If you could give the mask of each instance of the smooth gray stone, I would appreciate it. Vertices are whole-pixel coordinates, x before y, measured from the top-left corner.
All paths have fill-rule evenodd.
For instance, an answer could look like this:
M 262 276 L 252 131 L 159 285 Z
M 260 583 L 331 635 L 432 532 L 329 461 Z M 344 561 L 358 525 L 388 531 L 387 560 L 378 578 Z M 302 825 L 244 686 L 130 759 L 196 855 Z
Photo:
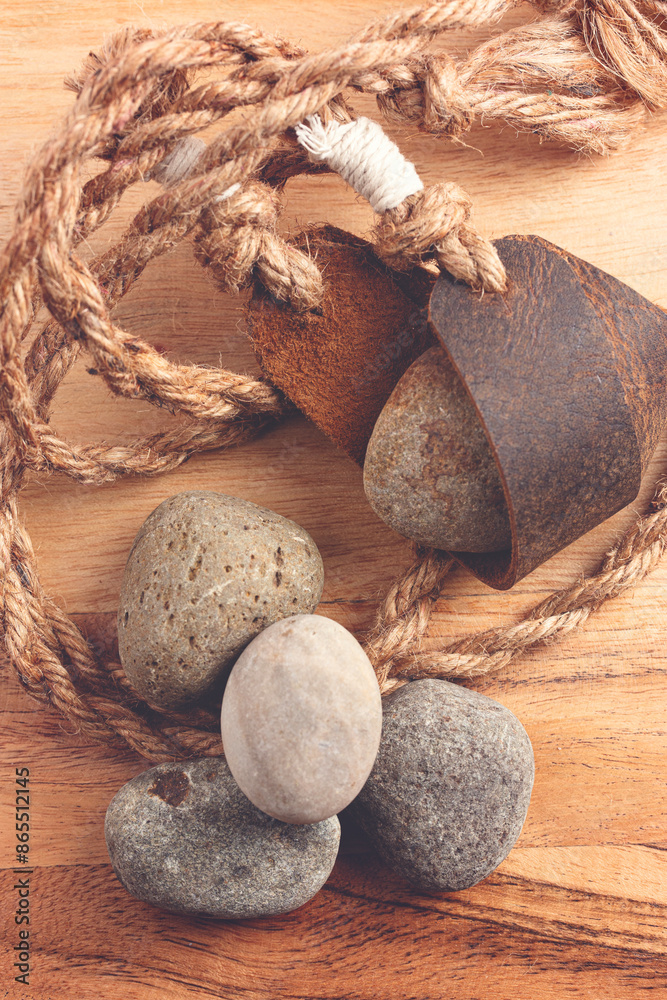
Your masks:
M 329 877 L 337 855 L 341 828 L 336 817 L 312 826 L 291 826 L 271 818 L 254 807 L 238 788 L 223 758 L 209 758 L 181 763 L 165 763 L 149 769 L 125 784 L 112 799 L 106 814 L 105 833 L 107 848 L 115 873 L 127 891 L 136 898 L 172 911 L 226 919 L 260 917 L 290 912 L 313 897 Z
M 354 799 L 366 780 L 375 760 L 382 728 L 382 705 L 377 679 L 366 653 L 351 633 L 335 621 L 318 615 L 301 615 L 282 620 L 261 633 L 242 653 L 232 671 L 224 693 L 221 717 L 221 732 L 227 760 L 237 782 L 256 807 L 288 823 L 313 823 L 338 813 Z
M 521 723 L 508 709 L 484 695 L 445 681 L 428 679 L 409 683 L 384 699 L 383 733 L 377 758 L 369 779 L 349 811 L 371 839 L 386 863 L 420 889 L 451 891 L 468 888 L 483 879 L 505 859 L 520 834 L 527 813 L 534 777 L 534 761 L 531 743 Z
M 475 407 L 443 348 L 437 345 L 423 354 L 401 377 L 377 420 L 367 448 L 364 467 L 364 487 L 368 501 L 375 513 L 398 533 L 425 545 L 448 551 L 479 552 L 503 550 L 511 546 L 510 520 L 499 472 Z
M 216 685 L 219 691 L 236 657 L 252 638 L 273 622 L 294 614 L 313 611 L 321 598 L 324 574 L 322 560 L 312 537 L 296 523 L 248 501 L 209 491 L 187 491 L 169 498 L 152 512 L 141 527 L 128 558 L 121 589 L 118 617 L 119 654 L 126 674 L 141 696 L 152 704 L 165 709 L 178 708 L 202 698 Z

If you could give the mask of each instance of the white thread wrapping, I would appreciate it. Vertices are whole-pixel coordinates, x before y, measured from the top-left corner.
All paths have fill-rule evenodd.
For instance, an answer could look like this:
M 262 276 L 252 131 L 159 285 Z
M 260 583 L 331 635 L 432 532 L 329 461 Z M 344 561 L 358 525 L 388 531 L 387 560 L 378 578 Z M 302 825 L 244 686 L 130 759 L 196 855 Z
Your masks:
M 241 183 L 237 182 L 226 189 L 219 195 L 214 197 L 212 200 L 215 203 L 220 203 L 228 199 L 234 194 L 241 189 Z
M 192 136 L 186 136 L 177 142 L 172 150 L 156 167 L 146 179 L 154 180 L 166 187 L 173 186 L 190 175 L 206 147 L 206 143 L 198 137 Z M 215 203 L 221 203 L 240 190 L 241 184 L 237 182 L 211 200 Z
M 178 141 L 167 155 L 151 172 L 150 179 L 156 181 L 166 187 L 172 186 L 184 179 L 191 173 L 206 147 L 206 143 L 200 138 L 195 136 L 185 136 Z
M 333 121 L 324 126 L 318 114 L 309 116 L 295 127 L 298 142 L 306 149 L 314 162 L 324 162 L 344 179 L 359 194 L 368 200 L 375 212 L 382 213 L 396 207 L 411 195 L 424 188 L 413 164 L 404 157 L 397 146 L 384 132 L 378 123 L 363 116 L 352 122 L 343 124 Z

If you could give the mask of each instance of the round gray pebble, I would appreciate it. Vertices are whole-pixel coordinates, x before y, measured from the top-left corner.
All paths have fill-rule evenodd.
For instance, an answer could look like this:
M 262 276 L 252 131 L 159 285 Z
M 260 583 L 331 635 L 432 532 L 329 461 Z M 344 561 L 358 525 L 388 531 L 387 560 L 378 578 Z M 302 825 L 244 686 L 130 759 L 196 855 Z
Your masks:
M 534 777 L 534 761 L 531 743 L 521 723 L 508 709 L 488 697 L 445 681 L 432 679 L 412 682 L 385 697 L 382 739 L 376 762 L 368 781 L 349 811 L 364 829 L 387 864 L 420 889 L 448 891 L 466 889 L 483 879 L 504 860 L 519 836 L 527 813 Z
M 363 786 L 375 760 L 382 728 L 382 706 L 378 683 L 369 659 L 356 639 L 341 624 L 321 616 L 303 615 L 286 619 L 269 627 L 246 648 L 233 668 L 224 694 L 221 717 L 221 731 L 227 761 L 238 784 L 258 808 L 288 823 L 313 823 L 335 814 L 348 805 Z
M 400 379 L 376 422 L 367 450 L 364 467 L 364 488 L 369 502 L 376 514 L 397 532 L 422 544 L 449 551 L 480 552 L 504 550 L 512 545 L 508 510 L 498 470 L 475 407 L 442 347 L 435 346 L 423 354 Z
M 141 696 L 159 708 L 178 708 L 204 697 L 216 683 L 220 688 L 238 654 L 264 627 L 291 614 L 315 610 L 321 596 L 324 576 L 321 557 L 311 536 L 297 524 L 251 502 L 209 491 L 188 491 L 169 498 L 148 516 L 136 537 L 127 562 L 121 590 L 118 623 L 120 658 L 128 677 Z
M 176 912 L 226 919 L 261 917 L 290 912 L 312 898 L 326 881 L 336 860 L 341 829 L 337 817 L 311 826 L 291 826 L 273 819 L 256 809 L 241 792 L 221 757 L 193 761 L 161 764 L 135 777 L 119 790 L 108 807 L 105 823 L 105 839 L 115 874 L 128 892 L 140 900 Z

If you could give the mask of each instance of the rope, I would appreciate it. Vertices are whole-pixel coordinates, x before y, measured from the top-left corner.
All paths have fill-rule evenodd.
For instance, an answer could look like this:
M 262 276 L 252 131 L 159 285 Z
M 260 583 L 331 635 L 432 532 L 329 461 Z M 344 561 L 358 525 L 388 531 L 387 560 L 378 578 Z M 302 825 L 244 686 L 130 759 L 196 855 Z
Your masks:
M 68 82 L 77 99 L 53 139 L 37 152 L 27 171 L 12 233 L 0 259 L 0 625 L 9 659 L 26 692 L 58 710 L 72 730 L 95 740 L 127 747 L 154 761 L 222 752 L 215 717 L 201 710 L 165 716 L 141 702 L 116 661 L 103 663 L 75 625 L 42 589 L 29 536 L 20 522 L 19 497 L 29 471 L 66 473 L 80 483 L 99 484 L 130 474 L 154 475 L 176 467 L 196 451 L 238 444 L 285 416 L 291 406 L 269 382 L 203 366 L 174 364 L 113 320 L 114 308 L 152 260 L 190 236 L 196 258 L 225 290 L 236 291 L 260 281 L 277 300 L 298 311 L 318 310 L 324 281 L 315 262 L 281 235 L 279 222 L 284 184 L 290 177 L 336 168 L 376 207 L 374 236 L 378 255 L 398 270 L 431 263 L 488 292 L 503 290 L 506 276 L 494 248 L 470 223 L 471 200 L 460 188 L 445 182 L 424 190 L 414 169 L 375 125 L 356 118 L 347 100 L 355 91 L 374 95 L 384 118 L 439 136 L 460 137 L 477 120 L 526 130 L 588 152 L 611 152 L 653 109 L 667 105 L 667 41 L 662 28 L 666 5 L 655 0 L 578 0 L 539 4 L 533 22 L 493 36 L 460 61 L 431 46 L 446 31 L 493 24 L 514 6 L 513 0 L 443 0 L 374 21 L 345 44 L 313 55 L 238 23 L 194 24 L 162 31 L 126 29 L 116 34 Z M 471 636 L 434 654 L 419 648 L 453 562 L 446 554 L 419 550 L 414 564 L 389 591 L 365 645 L 385 693 L 413 676 L 469 677 L 499 669 L 526 650 L 578 628 L 599 606 L 642 580 L 662 555 L 667 537 L 665 493 L 659 493 L 655 512 L 635 525 L 594 576 L 548 598 L 520 623 Z M 150 402 L 180 417 L 178 427 L 127 446 L 71 444 L 49 426 L 50 406 L 66 374 L 84 351 L 87 365 L 118 395 Z M 86 264 L 76 250 L 110 218 L 128 187 L 150 177 L 163 187 L 137 214 L 116 245 Z M 204 145 L 199 134 L 239 107 L 245 110 Z M 52 317 L 22 351 L 42 304 Z M 84 169 L 93 155 L 103 167 L 84 183 Z

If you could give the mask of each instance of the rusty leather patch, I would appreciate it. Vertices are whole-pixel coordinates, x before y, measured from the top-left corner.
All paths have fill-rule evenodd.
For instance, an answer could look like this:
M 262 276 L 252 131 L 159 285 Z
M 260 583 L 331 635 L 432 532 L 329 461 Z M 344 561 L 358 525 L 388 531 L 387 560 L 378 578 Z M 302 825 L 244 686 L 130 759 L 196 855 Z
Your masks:
M 436 343 L 427 321 L 426 308 L 434 280 L 423 271 L 397 277 L 377 259 L 369 243 L 329 225 L 308 230 L 295 244 L 315 258 L 324 276 L 324 299 L 320 313 L 297 314 L 290 306 L 277 302 L 258 284 L 246 311 L 248 329 L 260 367 L 294 404 L 361 466 L 376 419 L 401 375 L 426 349 Z
M 512 535 L 512 551 L 485 554 L 455 553 L 456 557 L 489 586 L 506 590 L 549 557 L 631 502 L 639 490 L 642 471 L 655 445 L 665 416 L 665 341 L 667 326 L 664 313 L 620 281 L 540 238 L 531 236 L 511 236 L 495 242 L 511 282 L 507 295 L 479 295 L 445 274 L 438 281 L 431 296 L 429 320 L 463 381 L 479 413 L 501 475 L 510 516 Z

